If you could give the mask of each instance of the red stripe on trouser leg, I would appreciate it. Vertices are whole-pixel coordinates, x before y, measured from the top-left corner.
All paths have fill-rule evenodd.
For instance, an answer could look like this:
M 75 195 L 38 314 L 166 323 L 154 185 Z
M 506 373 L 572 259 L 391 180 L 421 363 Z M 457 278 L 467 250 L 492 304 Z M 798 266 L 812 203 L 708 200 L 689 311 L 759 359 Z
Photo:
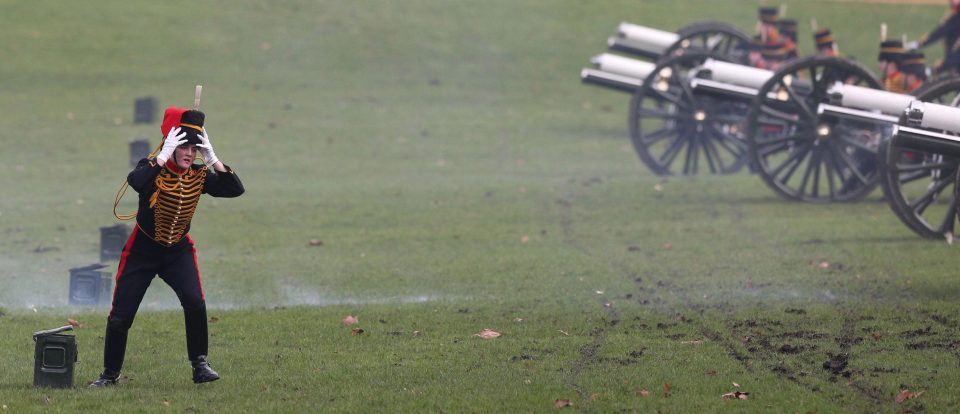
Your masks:
M 192 249 L 193 256 L 195 268 L 197 272 L 198 286 L 200 287 L 201 299 L 205 300 L 204 292 L 202 286 L 202 280 L 197 257 L 197 253 L 194 242 L 189 234 L 185 236 Z
M 118 267 L 118 271 L 115 277 L 114 288 L 111 305 L 111 315 L 113 312 L 113 305 L 116 299 L 117 289 L 119 281 L 124 269 L 133 244 L 139 229 L 138 223 L 136 224 L 133 229 L 122 251 L 121 258 Z

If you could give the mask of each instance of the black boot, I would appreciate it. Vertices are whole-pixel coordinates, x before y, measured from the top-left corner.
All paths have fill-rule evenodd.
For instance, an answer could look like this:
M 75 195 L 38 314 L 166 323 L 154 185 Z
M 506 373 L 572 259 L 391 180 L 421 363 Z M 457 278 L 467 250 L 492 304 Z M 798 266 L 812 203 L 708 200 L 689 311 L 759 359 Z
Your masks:
M 212 368 L 207 360 L 205 355 L 201 355 L 191 361 L 191 363 L 193 370 L 193 382 L 198 384 L 201 383 L 214 381 L 220 378 L 219 374 L 215 371 Z
M 98 379 L 95 380 L 88 385 L 89 388 L 102 388 L 115 385 L 119 382 L 120 373 L 107 369 L 105 369 L 100 375 Z

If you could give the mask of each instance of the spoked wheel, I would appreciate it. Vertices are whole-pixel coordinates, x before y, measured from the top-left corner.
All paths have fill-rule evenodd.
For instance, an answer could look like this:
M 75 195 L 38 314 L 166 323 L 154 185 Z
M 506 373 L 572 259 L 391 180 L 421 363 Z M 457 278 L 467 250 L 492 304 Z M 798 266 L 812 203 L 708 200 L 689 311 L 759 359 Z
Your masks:
M 751 38 L 738 28 L 726 23 L 714 21 L 704 21 L 685 26 L 677 31 L 679 39 L 665 51 L 663 56 L 674 56 L 690 52 L 708 52 L 721 56 L 727 61 L 742 64 L 748 64 L 748 46 Z
M 818 105 L 828 102 L 827 88 L 836 82 L 876 89 L 881 87 L 880 83 L 867 69 L 852 61 L 829 57 L 807 57 L 789 62 L 779 70 L 761 87 L 748 112 L 746 123 L 746 137 L 750 154 L 758 173 L 775 192 L 789 199 L 812 202 L 856 201 L 868 195 L 879 183 L 878 159 L 877 155 L 879 144 L 891 126 L 883 124 L 859 121 L 818 114 Z
M 881 153 L 883 162 L 881 180 L 887 200 L 899 219 L 916 233 L 925 238 L 951 240 L 956 237 L 955 226 L 957 218 L 957 201 L 955 195 L 958 164 L 960 160 L 935 153 L 906 149 L 891 145 L 889 139 L 885 144 Z M 952 106 L 960 106 L 960 79 L 954 78 L 926 85 L 917 92 L 917 100 Z
M 742 119 L 749 102 L 743 101 L 733 101 L 694 91 L 689 83 L 696 69 L 708 58 L 723 60 L 716 55 L 692 52 L 662 59 L 634 95 L 630 107 L 629 120 L 632 143 L 641 160 L 658 175 L 694 175 L 703 171 L 715 174 L 728 174 L 738 171 L 746 164 L 747 158 L 746 146 L 742 136 Z

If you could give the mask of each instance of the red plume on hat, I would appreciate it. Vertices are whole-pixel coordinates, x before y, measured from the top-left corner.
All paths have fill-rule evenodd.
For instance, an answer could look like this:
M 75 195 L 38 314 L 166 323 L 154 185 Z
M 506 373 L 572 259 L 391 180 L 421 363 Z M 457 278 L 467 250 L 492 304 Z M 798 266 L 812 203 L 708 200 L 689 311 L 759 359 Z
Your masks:
M 187 111 L 187 109 L 174 107 L 170 107 L 165 110 L 163 120 L 161 124 L 161 132 L 164 137 L 168 134 L 170 130 L 180 125 L 181 118 L 183 113 Z

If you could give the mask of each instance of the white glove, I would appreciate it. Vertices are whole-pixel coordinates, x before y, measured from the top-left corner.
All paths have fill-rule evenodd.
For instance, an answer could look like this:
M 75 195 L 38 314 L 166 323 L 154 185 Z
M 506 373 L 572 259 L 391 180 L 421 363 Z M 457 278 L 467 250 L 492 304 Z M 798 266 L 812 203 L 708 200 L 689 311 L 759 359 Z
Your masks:
M 918 41 L 910 41 L 904 44 L 904 48 L 908 50 L 917 49 L 918 49 L 920 45 Z
M 163 165 L 167 162 L 173 154 L 176 148 L 186 142 L 185 135 L 186 137 L 186 132 L 181 133 L 181 128 L 175 127 L 169 131 L 165 139 L 161 150 L 156 157 L 158 164 Z
M 199 136 L 201 143 L 195 146 L 200 149 L 206 165 L 209 167 L 219 162 L 218 158 L 215 153 L 207 135 L 206 129 L 205 128 Z

